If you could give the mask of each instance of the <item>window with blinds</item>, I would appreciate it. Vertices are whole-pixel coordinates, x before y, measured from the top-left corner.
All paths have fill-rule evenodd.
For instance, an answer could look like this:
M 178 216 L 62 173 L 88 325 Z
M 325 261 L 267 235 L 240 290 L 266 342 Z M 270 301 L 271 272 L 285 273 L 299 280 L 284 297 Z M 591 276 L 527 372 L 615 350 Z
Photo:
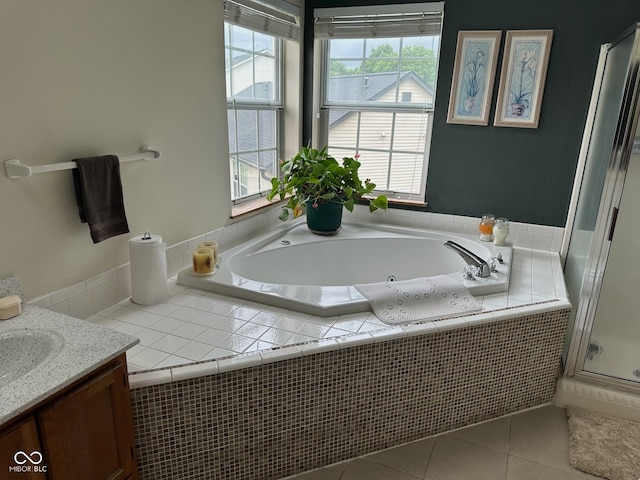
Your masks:
M 281 149 L 281 120 L 283 108 L 283 39 L 297 40 L 299 36 L 299 8 L 281 0 L 224 0 L 225 61 L 227 104 L 227 112 L 232 204 L 265 193 L 270 187 L 270 179 L 279 174 L 278 161 Z
M 443 7 L 443 2 L 318 9 L 314 11 L 316 48 L 321 80 L 318 90 L 320 111 L 317 143 L 326 144 L 334 157 L 359 155 L 361 178 L 370 178 L 376 185 L 378 190 L 395 197 L 424 201 L 429 146 L 436 85 Z

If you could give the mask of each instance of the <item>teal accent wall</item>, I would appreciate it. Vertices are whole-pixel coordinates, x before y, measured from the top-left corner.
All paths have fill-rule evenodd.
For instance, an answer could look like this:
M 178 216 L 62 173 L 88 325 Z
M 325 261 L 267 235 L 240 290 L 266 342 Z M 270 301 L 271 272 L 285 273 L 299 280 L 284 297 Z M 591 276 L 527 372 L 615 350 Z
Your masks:
M 565 225 L 579 151 L 593 84 L 600 45 L 611 41 L 640 19 L 640 0 L 543 0 L 535 2 L 516 0 L 446 0 L 431 149 L 427 180 L 426 199 L 432 212 L 479 217 L 484 213 L 492 213 L 514 221 L 555 226 Z M 538 129 L 531 129 L 493 126 L 504 43 L 507 30 L 526 30 L 531 29 L 553 29 L 554 33 Z M 457 36 L 458 30 L 503 30 L 488 127 L 446 124 Z M 404 1 L 351 0 L 306 0 L 304 50 L 304 132 L 305 145 L 311 137 L 313 53 L 313 9 L 335 6 L 400 3 L 416 3 Z

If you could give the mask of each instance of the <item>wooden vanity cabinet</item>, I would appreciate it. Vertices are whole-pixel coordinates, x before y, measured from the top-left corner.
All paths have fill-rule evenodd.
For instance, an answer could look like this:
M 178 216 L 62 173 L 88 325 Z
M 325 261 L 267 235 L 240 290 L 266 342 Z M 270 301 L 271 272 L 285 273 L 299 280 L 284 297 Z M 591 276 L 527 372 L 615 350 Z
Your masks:
M 35 419 L 33 417 L 29 417 L 17 425 L 4 432 L 0 433 L 0 478 L 4 479 L 6 473 L 10 479 L 12 475 L 17 479 L 26 480 L 42 480 L 46 479 L 45 473 L 41 471 L 36 472 L 31 463 L 25 460 L 24 455 L 17 453 L 22 452 L 29 456 L 33 451 L 40 452 L 41 450 Z M 16 454 L 20 455 L 17 458 L 19 463 L 16 463 Z
M 137 480 L 133 427 L 125 355 L 123 354 L 46 402 L 30 413 L 31 434 L 37 429 L 33 446 L 25 445 L 24 451 L 31 452 L 36 450 L 42 453 L 43 463 L 46 467 L 46 477 L 32 477 L 36 479 L 45 478 L 49 480 Z M 2 453 L 7 447 L 9 455 L 14 456 L 17 447 L 10 443 L 12 430 L 6 434 L 0 433 L 0 444 Z M 18 426 L 26 441 L 31 441 L 30 433 Z

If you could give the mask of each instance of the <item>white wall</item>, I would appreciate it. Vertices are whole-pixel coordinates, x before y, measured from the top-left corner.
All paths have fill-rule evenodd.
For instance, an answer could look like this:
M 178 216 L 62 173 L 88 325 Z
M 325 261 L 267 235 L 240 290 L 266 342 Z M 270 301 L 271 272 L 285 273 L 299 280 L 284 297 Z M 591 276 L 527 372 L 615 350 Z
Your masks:
M 126 163 L 121 168 L 126 211 L 131 233 L 93 245 L 87 225 L 79 223 L 70 170 L 11 180 L 0 170 L 0 277 L 15 273 L 22 279 L 28 299 L 74 283 L 128 262 L 128 239 L 147 230 L 162 235 L 169 245 L 220 227 L 229 219 L 229 183 L 226 127 L 222 0 L 1 0 L 0 13 L 0 161 L 15 158 L 32 165 L 65 162 L 77 157 L 110 153 L 128 155 L 136 153 L 140 145 L 147 144 L 162 151 L 160 161 Z

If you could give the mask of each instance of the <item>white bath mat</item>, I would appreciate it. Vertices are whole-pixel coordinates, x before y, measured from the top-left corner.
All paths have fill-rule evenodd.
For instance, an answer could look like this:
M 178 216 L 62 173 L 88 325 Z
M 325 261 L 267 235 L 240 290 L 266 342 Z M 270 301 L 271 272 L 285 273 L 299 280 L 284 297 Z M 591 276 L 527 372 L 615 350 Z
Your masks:
M 422 277 L 404 281 L 359 284 L 354 286 L 370 303 L 375 314 L 382 321 L 389 324 L 399 324 L 424 320 L 430 320 L 474 312 L 481 309 L 481 305 L 464 285 L 445 275 L 430 277 Z

